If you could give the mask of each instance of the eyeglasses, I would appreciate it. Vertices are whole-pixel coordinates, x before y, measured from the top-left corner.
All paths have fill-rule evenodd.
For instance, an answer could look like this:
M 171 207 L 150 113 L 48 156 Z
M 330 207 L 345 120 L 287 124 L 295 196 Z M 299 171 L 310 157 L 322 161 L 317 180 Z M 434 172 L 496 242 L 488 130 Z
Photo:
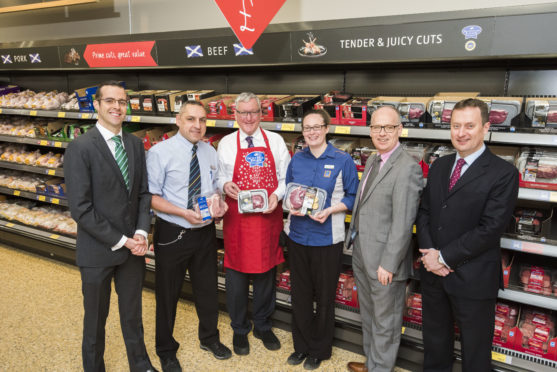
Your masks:
M 386 133 L 393 133 L 395 130 L 399 125 L 388 125 L 382 126 L 376 125 L 372 125 L 370 128 L 371 132 L 376 134 L 381 132 L 384 129 Z
M 98 101 L 102 101 L 109 105 L 112 105 L 117 102 L 119 106 L 123 107 L 127 106 L 128 100 L 117 100 L 113 98 L 100 98 L 102 99 L 98 99 Z
M 302 127 L 302 132 L 306 133 L 313 132 L 317 132 L 321 130 L 322 128 L 326 126 L 326 125 L 322 124 L 324 125 L 320 125 L 308 127 Z
M 257 111 L 236 111 L 237 114 L 242 117 L 255 116 L 259 115 L 261 111 L 259 110 Z

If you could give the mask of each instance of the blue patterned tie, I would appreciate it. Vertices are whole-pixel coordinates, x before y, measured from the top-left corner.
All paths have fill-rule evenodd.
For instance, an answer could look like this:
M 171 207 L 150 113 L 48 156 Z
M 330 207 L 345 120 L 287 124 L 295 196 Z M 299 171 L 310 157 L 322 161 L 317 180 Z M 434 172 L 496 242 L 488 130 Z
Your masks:
M 125 182 L 127 190 L 129 190 L 129 185 L 128 162 L 128 158 L 125 149 L 123 148 L 122 141 L 120 135 L 117 135 L 111 138 L 115 143 L 115 159 L 121 172 Z
M 252 136 L 248 136 L 247 135 L 246 140 L 248 143 L 248 148 L 253 148 L 254 146 L 253 142 L 253 138 Z
M 192 157 L 190 163 L 190 171 L 188 193 L 188 209 L 193 209 L 194 202 L 199 194 L 200 194 L 201 188 L 200 172 L 199 163 L 197 156 L 197 150 L 198 146 L 195 144 L 192 149 Z

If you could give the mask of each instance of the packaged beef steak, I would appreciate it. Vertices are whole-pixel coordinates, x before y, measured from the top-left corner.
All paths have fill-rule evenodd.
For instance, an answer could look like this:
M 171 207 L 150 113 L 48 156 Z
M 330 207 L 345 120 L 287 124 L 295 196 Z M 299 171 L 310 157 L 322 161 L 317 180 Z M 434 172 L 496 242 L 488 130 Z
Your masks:
M 320 188 L 307 186 L 292 182 L 287 185 L 285 197 L 283 204 L 283 208 L 288 211 L 294 211 L 304 215 L 309 215 L 317 213 L 323 209 L 327 195 L 327 191 Z
M 238 209 L 239 213 L 259 213 L 265 211 L 268 207 L 268 195 L 266 189 L 255 189 L 253 190 L 249 190 L 241 191 L 238 195 Z

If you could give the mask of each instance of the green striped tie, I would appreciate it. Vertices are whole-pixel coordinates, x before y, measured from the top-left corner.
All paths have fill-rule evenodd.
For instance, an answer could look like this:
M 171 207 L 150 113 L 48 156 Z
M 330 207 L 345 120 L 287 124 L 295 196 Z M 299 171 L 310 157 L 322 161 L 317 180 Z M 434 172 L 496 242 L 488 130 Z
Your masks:
M 129 185 L 128 162 L 128 158 L 125 150 L 122 145 L 122 141 L 120 135 L 117 135 L 111 138 L 116 143 L 115 152 L 115 157 L 116 161 L 124 179 L 127 188 L 129 191 Z

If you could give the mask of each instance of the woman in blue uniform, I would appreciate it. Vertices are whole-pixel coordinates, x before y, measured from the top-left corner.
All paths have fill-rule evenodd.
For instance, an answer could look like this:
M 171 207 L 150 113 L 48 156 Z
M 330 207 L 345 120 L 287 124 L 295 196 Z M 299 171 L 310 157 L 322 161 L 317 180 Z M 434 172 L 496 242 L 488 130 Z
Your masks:
M 334 147 L 325 140 L 329 129 L 330 117 L 325 110 L 311 110 L 304 115 L 302 122 L 302 131 L 307 147 L 294 155 L 287 170 L 286 183 L 294 182 L 306 186 L 318 187 L 325 190 L 327 194 L 323 210 L 308 216 L 291 210 L 285 228 L 291 274 L 292 328 L 294 351 L 287 360 L 288 364 L 295 365 L 304 362 L 304 368 L 310 370 L 318 368 L 322 360 L 329 359 L 331 355 L 334 330 L 334 310 L 335 294 L 341 269 L 341 262 L 345 232 L 345 212 L 352 209 L 358 185 L 357 171 L 352 158 L 346 153 Z M 314 299 L 317 305 L 314 313 L 313 305 Z

